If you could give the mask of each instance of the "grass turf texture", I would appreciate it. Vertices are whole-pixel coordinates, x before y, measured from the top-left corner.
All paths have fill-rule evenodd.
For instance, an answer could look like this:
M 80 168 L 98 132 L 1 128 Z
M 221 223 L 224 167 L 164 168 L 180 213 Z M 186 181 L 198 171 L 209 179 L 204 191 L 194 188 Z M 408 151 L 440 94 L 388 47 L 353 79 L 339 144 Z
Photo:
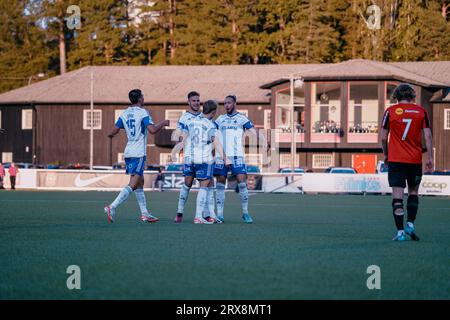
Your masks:
M 115 224 L 108 224 L 103 209 L 104 204 L 113 200 L 117 192 L 14 192 L 2 191 L 0 195 L 0 299 L 289 299 L 450 299 L 450 199 L 433 197 L 420 198 L 420 207 L 416 226 L 421 242 L 392 242 L 395 231 L 389 196 L 260 194 L 250 197 L 250 212 L 256 221 L 253 225 L 242 224 L 239 197 L 234 193 L 227 193 L 225 209 L 225 225 L 193 225 L 193 214 L 197 192 L 191 192 L 186 209 L 185 220 L 180 226 L 172 222 L 176 211 L 178 192 L 146 193 L 149 207 L 161 220 L 153 225 L 140 222 L 137 203 L 133 194 L 118 210 Z M 66 270 L 69 265 L 78 265 L 81 269 L 81 290 L 68 290 L 66 286 L 67 275 Z M 378 265 L 381 269 L 381 290 L 368 290 L 366 283 L 369 276 L 366 272 L 369 265 Z

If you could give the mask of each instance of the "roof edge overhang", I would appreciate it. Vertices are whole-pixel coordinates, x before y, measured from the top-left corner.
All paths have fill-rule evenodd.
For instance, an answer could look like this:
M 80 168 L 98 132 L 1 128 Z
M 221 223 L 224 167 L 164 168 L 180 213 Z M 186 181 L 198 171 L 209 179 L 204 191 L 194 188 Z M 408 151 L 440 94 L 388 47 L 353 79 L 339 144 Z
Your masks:
M 449 86 L 442 84 L 438 84 L 426 83 L 402 77 L 396 76 L 344 76 L 340 77 L 330 76 L 301 76 L 299 75 L 294 77 L 301 78 L 304 82 L 325 81 L 334 81 L 332 82 L 341 81 L 398 81 L 405 82 L 417 85 L 423 87 L 428 88 L 432 88 L 437 90 L 449 87 Z M 289 79 L 285 78 L 282 78 L 260 86 L 261 89 L 270 89 L 275 86 L 284 83 L 289 82 Z
M 81 101 L 65 102 L 61 102 L 53 101 L 55 102 L 45 101 L 21 101 L 17 102 L 0 102 L 0 106 L 12 106 L 35 105 L 43 105 L 41 106 L 50 105 L 90 105 L 90 101 Z M 145 102 L 145 106 L 150 106 L 155 105 L 159 106 L 166 105 L 187 105 L 187 101 L 173 102 L 160 102 L 154 101 L 156 102 Z M 94 105 L 129 105 L 129 102 L 116 102 L 98 101 L 94 101 Z M 238 101 L 238 104 L 242 105 L 263 104 L 270 104 L 270 101 Z

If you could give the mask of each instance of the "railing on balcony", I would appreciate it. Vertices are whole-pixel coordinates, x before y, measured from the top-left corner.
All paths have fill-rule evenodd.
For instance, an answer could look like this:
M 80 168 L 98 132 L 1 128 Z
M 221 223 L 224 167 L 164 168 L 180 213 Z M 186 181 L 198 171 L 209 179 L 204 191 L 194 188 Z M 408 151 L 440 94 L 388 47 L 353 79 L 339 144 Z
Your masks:
M 292 133 L 291 128 L 279 128 L 275 129 L 275 138 L 277 143 L 290 143 L 292 140 Z M 304 143 L 305 139 L 305 132 L 303 127 L 299 126 L 297 126 L 295 130 L 295 142 L 300 143 Z
M 349 126 L 349 130 L 347 140 L 350 143 L 378 143 L 378 122 L 365 122 L 361 125 L 357 124 L 359 125 L 353 126 L 354 125 Z
M 311 143 L 340 143 L 341 141 L 342 131 L 340 123 L 335 122 L 331 120 L 326 121 L 316 121 L 312 127 L 311 138 Z

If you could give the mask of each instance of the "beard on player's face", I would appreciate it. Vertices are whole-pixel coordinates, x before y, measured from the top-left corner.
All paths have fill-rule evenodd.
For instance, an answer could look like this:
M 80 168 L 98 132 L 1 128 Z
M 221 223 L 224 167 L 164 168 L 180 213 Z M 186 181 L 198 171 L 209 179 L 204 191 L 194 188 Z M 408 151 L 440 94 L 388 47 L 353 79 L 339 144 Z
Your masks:
M 235 112 L 236 108 L 236 107 L 235 103 L 230 101 L 226 101 L 225 103 L 225 107 L 227 114 L 233 114 Z

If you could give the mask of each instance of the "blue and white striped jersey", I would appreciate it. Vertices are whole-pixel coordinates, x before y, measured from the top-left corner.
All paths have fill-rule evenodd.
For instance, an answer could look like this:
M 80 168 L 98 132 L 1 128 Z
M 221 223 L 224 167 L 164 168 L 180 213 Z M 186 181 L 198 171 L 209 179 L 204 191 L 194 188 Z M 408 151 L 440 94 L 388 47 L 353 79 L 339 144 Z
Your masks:
M 184 144 L 184 164 L 210 164 L 214 162 L 213 156 L 212 155 L 213 145 L 212 141 L 216 134 L 216 128 L 213 122 L 201 114 L 191 119 L 183 128 L 182 131 L 187 133 Z
M 202 113 L 194 114 L 189 111 L 184 112 L 182 115 L 179 119 L 177 127 L 179 130 L 183 131 L 189 123 L 191 121 L 200 115 Z
M 125 130 L 127 135 L 128 141 L 124 153 L 124 158 L 136 158 L 146 156 L 148 132 L 147 127 L 153 123 L 152 119 L 147 110 L 137 106 L 131 106 L 122 112 L 115 125 L 120 128 Z
M 227 157 L 240 157 L 244 158 L 245 154 L 243 144 L 243 137 L 244 131 L 250 129 L 254 127 L 253 123 L 244 115 L 238 112 L 232 115 L 225 114 L 218 117 L 215 121 L 216 127 L 218 131 L 217 135 Z M 220 158 L 220 154 L 216 153 L 216 158 Z

